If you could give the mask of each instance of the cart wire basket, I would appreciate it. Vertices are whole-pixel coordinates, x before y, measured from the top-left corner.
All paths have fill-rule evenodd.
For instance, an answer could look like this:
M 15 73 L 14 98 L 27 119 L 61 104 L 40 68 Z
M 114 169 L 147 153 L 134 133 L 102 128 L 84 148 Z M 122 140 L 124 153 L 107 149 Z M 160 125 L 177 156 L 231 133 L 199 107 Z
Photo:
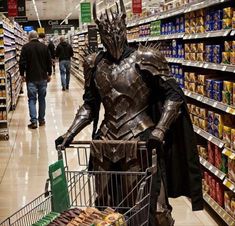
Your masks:
M 152 152 L 151 159 L 148 159 L 149 154 L 145 144 L 145 142 L 138 142 L 138 146 L 139 158 L 144 167 L 147 161 L 150 166 L 139 172 L 121 171 L 88 171 L 87 169 L 89 161 L 90 147 L 90 141 L 83 141 L 81 142 L 73 142 L 72 145 L 64 150 L 58 149 L 58 159 L 63 159 L 65 167 L 69 194 L 70 208 L 77 207 L 75 208 L 85 209 L 88 207 L 94 207 L 100 210 L 104 210 L 108 207 L 112 208 L 123 215 L 125 219 L 125 224 L 118 220 L 114 225 L 126 225 L 135 226 L 148 225 L 152 179 L 153 176 L 156 172 L 156 168 L 157 159 L 155 150 Z M 44 193 L 25 206 L 1 223 L 0 226 L 30 226 L 51 212 L 53 212 L 52 198 L 53 198 L 51 191 L 45 191 Z M 61 200 L 61 205 L 63 205 L 65 200 Z M 72 170 L 69 168 L 78 168 Z

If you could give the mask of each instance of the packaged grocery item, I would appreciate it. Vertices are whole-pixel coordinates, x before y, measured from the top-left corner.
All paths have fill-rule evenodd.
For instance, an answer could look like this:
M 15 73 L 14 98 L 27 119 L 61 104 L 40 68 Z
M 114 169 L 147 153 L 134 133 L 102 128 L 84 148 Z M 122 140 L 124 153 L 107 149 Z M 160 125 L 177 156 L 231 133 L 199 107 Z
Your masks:
M 233 16 L 233 11 L 234 11 L 232 7 L 226 7 L 228 8 L 224 8 L 223 11 L 223 19 L 231 19 Z
M 206 148 L 201 146 L 199 148 L 199 152 L 202 158 L 204 158 L 206 161 L 208 158 L 208 153 Z
M 204 43 L 198 43 L 197 46 L 197 52 L 200 53 L 204 53 L 205 49 L 205 47 Z
M 205 31 L 205 27 L 203 26 L 196 26 L 196 33 L 204 33 Z
M 219 148 L 219 147 L 215 145 L 214 147 L 215 153 L 215 167 L 219 169 L 223 168 L 222 167 L 222 152 Z
M 216 182 L 216 200 L 218 204 L 222 207 L 224 206 L 224 191 L 222 183 L 218 182 Z
M 225 52 L 231 52 L 232 50 L 232 41 L 225 41 L 224 44 L 224 48 Z
M 221 92 L 213 91 L 213 99 L 219 102 L 222 102 L 222 90 Z
M 203 108 L 200 108 L 200 117 L 204 119 L 207 119 L 207 113 L 208 115 L 207 109 Z
M 196 32 L 196 27 L 194 26 L 192 27 L 190 27 L 190 32 L 191 34 L 195 34 Z
M 190 27 L 185 27 L 185 34 L 190 34 L 191 30 L 190 32 Z
M 233 217 L 235 217 L 235 198 L 234 196 L 231 200 L 231 212 Z
M 205 22 L 203 17 L 197 17 L 196 20 L 196 26 L 203 26 Z
M 207 95 L 206 96 L 211 99 L 213 99 L 214 95 L 213 90 L 207 90 L 206 93 Z
M 205 48 L 205 52 L 208 54 L 213 54 L 213 45 L 206 45 Z
M 232 104 L 232 100 L 233 94 L 227 91 L 222 91 L 222 102 L 226 104 L 231 105 Z
M 192 53 L 196 53 L 197 51 L 197 44 L 196 43 L 192 43 L 190 46 L 191 51 Z
M 193 122 L 194 120 L 194 125 L 199 127 L 199 117 L 195 116 L 194 117 Z
M 232 29 L 235 29 L 235 17 L 233 17 L 232 20 Z
M 215 113 L 212 111 L 208 111 L 208 122 L 213 124 L 214 122 Z
M 197 93 L 202 95 L 205 96 L 206 96 L 206 89 L 205 85 L 197 85 L 196 91 Z
M 235 65 L 235 52 L 231 52 L 230 55 L 230 64 Z
M 224 81 L 223 83 L 224 91 L 227 91 L 231 93 L 233 92 L 233 82 L 231 81 Z
M 217 10 L 213 13 L 213 17 L 214 21 L 221 21 L 223 18 L 223 10 Z
M 224 207 L 227 212 L 231 215 L 233 215 L 231 208 L 231 201 L 234 199 L 235 195 L 232 191 L 225 191 L 224 194 Z
M 224 29 L 231 29 L 232 27 L 232 19 L 223 19 L 222 24 L 223 22 L 222 27 Z
M 207 147 L 208 153 L 208 162 L 209 162 L 214 165 L 215 161 L 214 148 L 214 144 L 213 144 L 210 142 L 208 142 L 208 149 Z
M 189 53 L 190 59 L 192 61 L 196 61 L 196 53 Z
M 185 81 L 190 81 L 190 79 L 189 74 L 191 73 L 187 72 L 184 72 Z
M 209 90 L 213 90 L 214 82 L 215 81 L 217 80 L 213 79 L 206 79 L 206 89 Z
M 215 21 L 213 25 L 213 29 L 214 31 L 221 30 L 223 26 L 222 20 L 220 21 Z
M 203 62 L 204 60 L 204 53 L 196 53 L 196 60 L 200 62 Z
M 191 19 L 196 17 L 196 13 L 197 12 L 193 11 L 189 13 L 189 18 L 191 18 Z
M 193 92 L 196 92 L 196 87 L 197 87 L 196 83 L 192 82 L 190 82 L 189 85 L 189 90 Z
M 207 120 L 205 119 L 199 118 L 199 126 L 201 129 L 206 130 L 207 128 Z
M 198 83 L 202 85 L 206 85 L 206 79 L 207 79 L 213 76 L 213 75 L 208 74 L 206 75 L 199 74 L 197 77 L 198 77 Z
M 213 45 L 213 54 L 216 55 L 220 55 L 222 51 L 222 49 L 221 45 Z
M 213 90 L 218 92 L 222 92 L 223 88 L 223 86 L 224 82 L 222 81 L 215 81 L 217 80 L 213 81 Z
M 234 151 L 235 149 L 235 129 L 231 129 L 231 147 Z
M 235 182 L 235 160 L 233 159 L 228 158 L 228 178 L 234 182 Z
M 204 9 L 199 9 L 201 10 L 197 10 L 196 13 L 196 17 L 204 17 L 205 16 L 205 12 Z
M 197 81 L 197 77 L 195 73 L 196 72 L 190 72 L 189 75 L 189 81 L 192 82 L 196 82 Z
M 225 64 L 230 64 L 230 52 L 223 52 L 222 55 L 222 63 Z
M 227 156 L 223 155 L 222 156 L 222 162 L 221 171 L 225 173 L 226 174 L 227 174 L 228 166 L 228 160 Z
M 190 53 L 191 51 L 191 45 L 187 43 L 184 45 L 185 51 L 185 53 Z
M 223 128 L 223 141 L 225 141 L 225 146 L 229 148 L 230 148 L 231 144 L 231 127 L 225 126 Z
M 199 117 L 200 117 L 200 107 L 196 106 L 195 109 L 195 115 Z
M 190 53 L 185 53 L 185 60 L 191 60 L 191 59 L 190 56 L 191 58 Z
M 190 20 L 190 27 L 195 27 L 196 25 L 196 20 L 197 19 L 193 18 L 191 19 Z

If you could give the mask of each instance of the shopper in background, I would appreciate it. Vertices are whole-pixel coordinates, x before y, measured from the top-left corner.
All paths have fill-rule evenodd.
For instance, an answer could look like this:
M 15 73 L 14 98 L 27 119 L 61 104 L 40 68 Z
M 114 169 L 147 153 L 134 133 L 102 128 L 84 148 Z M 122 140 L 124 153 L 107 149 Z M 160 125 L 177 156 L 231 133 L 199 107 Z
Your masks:
M 56 51 L 56 57 L 59 58 L 59 64 L 61 79 L 62 90 L 65 91 L 65 89 L 69 89 L 70 78 L 71 58 L 73 55 L 73 50 L 70 44 L 67 43 L 64 36 L 60 37 L 60 44 L 57 46 Z
M 51 39 L 48 45 L 48 48 L 50 52 L 52 60 L 53 72 L 55 75 L 55 46 L 52 40 Z
M 41 43 L 46 44 L 45 35 L 44 33 L 39 33 L 39 39 L 38 39 Z
M 38 41 L 38 35 L 36 31 L 31 31 L 29 34 L 29 43 L 25 44 L 22 49 L 19 64 L 20 71 L 20 75 L 25 79 L 27 85 L 28 101 L 30 118 L 31 124 L 28 125 L 28 128 L 33 129 L 37 129 L 37 121 L 39 122 L 39 126 L 43 126 L 45 123 L 45 114 L 46 104 L 45 100 L 47 87 L 47 82 L 50 82 L 52 70 L 51 67 L 51 60 L 50 53 L 46 45 Z M 38 119 L 37 114 L 36 107 L 37 97 L 39 104 L 38 115 Z M 24 75 L 26 71 L 26 77 Z

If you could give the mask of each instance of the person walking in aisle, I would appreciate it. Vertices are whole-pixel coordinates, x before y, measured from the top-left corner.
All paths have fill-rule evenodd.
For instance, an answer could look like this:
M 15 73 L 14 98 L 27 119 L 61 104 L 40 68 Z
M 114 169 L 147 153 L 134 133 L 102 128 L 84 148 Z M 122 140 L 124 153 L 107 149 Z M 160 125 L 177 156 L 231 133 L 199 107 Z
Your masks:
M 31 31 L 29 34 L 29 43 L 25 44 L 22 49 L 19 64 L 20 74 L 25 80 L 27 85 L 28 101 L 30 118 L 31 124 L 28 125 L 28 128 L 33 129 L 37 129 L 37 121 L 39 121 L 39 126 L 45 125 L 45 117 L 46 101 L 45 101 L 47 86 L 47 82 L 50 82 L 52 70 L 51 65 L 51 58 L 50 53 L 46 45 L 38 41 L 38 33 L 35 31 Z M 39 104 L 38 115 L 37 119 L 37 114 L 36 107 L 37 97 Z M 26 77 L 24 75 L 26 71 Z
M 55 75 L 55 46 L 52 40 L 51 39 L 48 45 L 48 48 L 50 52 L 52 60 L 53 72 Z
M 59 64 L 61 79 L 62 90 L 65 91 L 65 89 L 69 90 L 70 74 L 71 62 L 70 60 L 73 55 L 73 50 L 70 44 L 67 43 L 64 36 L 63 36 L 61 37 L 60 38 L 60 44 L 57 46 L 56 51 L 56 57 L 59 58 Z

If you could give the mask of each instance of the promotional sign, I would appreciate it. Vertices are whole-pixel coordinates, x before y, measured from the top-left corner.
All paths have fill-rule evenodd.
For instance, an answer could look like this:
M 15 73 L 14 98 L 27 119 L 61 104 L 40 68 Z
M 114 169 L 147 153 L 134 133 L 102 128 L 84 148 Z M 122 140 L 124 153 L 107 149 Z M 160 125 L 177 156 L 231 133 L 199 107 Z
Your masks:
M 10 17 L 14 17 L 18 16 L 18 3 L 17 5 L 18 1 L 16 0 L 8 0 L 8 16 Z
M 7 0 L 0 0 L 0 12 L 2 12 L 7 13 L 8 11 L 8 4 Z
M 138 14 L 142 13 L 142 0 L 132 0 L 132 12 Z
M 88 25 L 88 42 L 89 50 L 93 51 L 91 52 L 96 52 L 98 50 L 98 46 L 97 33 L 96 25 Z
M 15 22 L 20 23 L 24 23 L 28 22 L 28 18 L 25 16 L 21 16 L 19 17 L 15 17 L 14 20 Z
M 81 15 L 81 22 L 84 23 L 91 23 L 91 3 L 89 2 L 82 2 L 84 3 L 80 3 Z
M 32 26 L 24 26 L 24 31 L 29 32 L 35 29 L 34 28 L 33 26 Z
M 44 34 L 45 33 L 45 29 L 42 27 L 38 28 L 37 27 L 37 31 L 39 34 L 43 33 Z
M 25 18 L 26 14 L 26 7 L 25 0 L 18 0 L 18 16 L 24 16 Z

